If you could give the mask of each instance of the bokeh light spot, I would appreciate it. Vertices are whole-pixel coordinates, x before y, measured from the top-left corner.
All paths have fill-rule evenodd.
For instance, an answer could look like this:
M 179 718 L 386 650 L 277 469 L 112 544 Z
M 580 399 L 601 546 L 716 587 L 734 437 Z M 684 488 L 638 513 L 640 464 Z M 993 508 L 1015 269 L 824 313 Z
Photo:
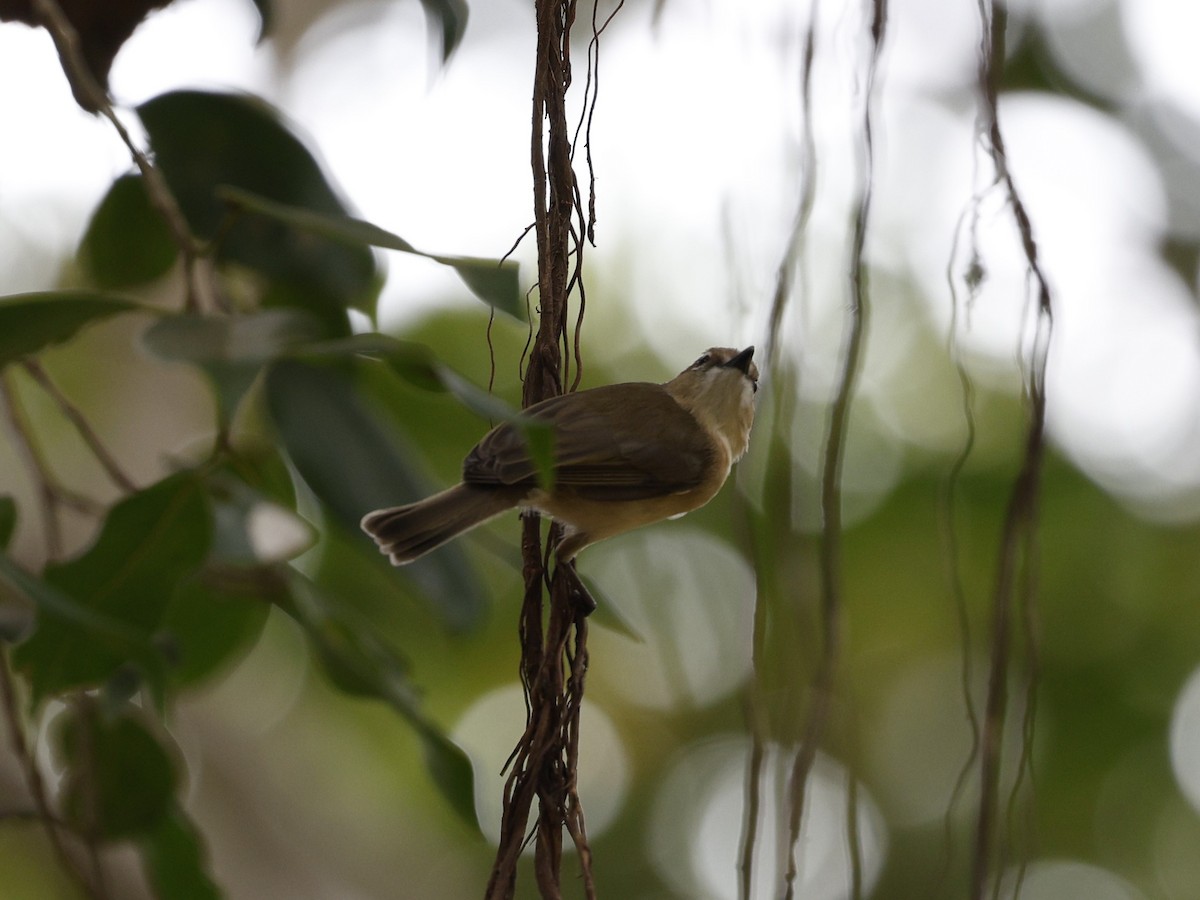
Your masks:
M 484 694 L 469 707 L 456 724 L 453 736 L 471 758 L 475 774 L 476 811 L 484 835 L 494 844 L 498 844 L 505 776 L 502 772 L 525 720 L 525 706 L 520 685 L 509 685 Z M 625 801 L 629 778 L 627 758 L 620 736 L 612 721 L 593 700 L 583 706 L 580 733 L 579 792 L 585 813 L 589 838 L 597 838 L 611 825 Z M 569 838 L 563 846 L 571 847 Z
M 686 750 L 663 782 L 652 818 L 652 855 L 661 875 L 684 896 L 720 900 L 738 898 L 738 863 L 744 814 L 748 741 L 730 738 L 703 742 Z M 820 753 L 808 778 L 805 813 L 798 848 L 796 895 L 807 900 L 840 900 L 850 892 L 849 849 L 846 844 L 847 771 L 838 762 Z M 777 898 L 783 879 L 777 852 L 787 842 L 779 830 L 779 823 L 787 820 L 780 799 L 787 796 L 787 785 L 793 754 L 771 746 L 766 756 L 752 898 Z M 869 894 L 883 866 L 888 844 L 885 822 L 869 791 L 859 784 L 857 807 L 864 894 Z

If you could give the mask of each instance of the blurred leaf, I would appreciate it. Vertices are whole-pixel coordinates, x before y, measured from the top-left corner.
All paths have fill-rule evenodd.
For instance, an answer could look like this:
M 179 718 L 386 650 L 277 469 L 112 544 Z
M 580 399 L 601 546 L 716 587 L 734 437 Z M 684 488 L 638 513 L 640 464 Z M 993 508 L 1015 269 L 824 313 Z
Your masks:
M 514 262 L 483 258 L 422 254 L 446 265 L 453 267 L 465 284 L 481 299 L 498 310 L 521 322 L 526 322 L 527 310 L 519 282 L 519 265 Z
M 160 215 L 151 206 L 140 174 L 126 174 L 116 180 L 93 213 L 80 245 L 81 261 L 94 282 L 102 288 L 119 288 L 153 281 L 169 271 L 178 254 L 178 249 Z
M 425 487 L 414 463 L 402 449 L 398 435 L 390 433 L 359 390 L 347 366 L 334 367 L 284 358 L 269 365 L 265 384 L 268 409 L 289 456 L 306 483 L 346 528 L 356 532 L 361 518 L 382 500 L 387 501 L 397 496 L 414 497 L 422 495 Z
M 273 201 L 249 191 L 231 187 L 223 187 L 217 193 L 233 207 L 276 220 L 293 228 L 349 245 L 368 245 L 422 256 L 453 268 L 475 295 L 488 304 L 520 321 L 525 321 L 525 308 L 519 285 L 519 268 L 516 262 L 432 254 L 418 250 L 405 239 L 371 223 L 342 214 L 329 213 Z
M 142 844 L 149 880 L 155 891 L 156 896 L 173 900 L 219 900 L 221 893 L 205 869 L 205 855 L 200 834 L 185 813 L 176 806 L 159 822 L 157 827 L 143 838 Z
M 21 294 L 0 298 L 0 367 L 4 367 L 21 358 L 38 353 L 50 346 L 67 341 L 86 325 L 118 314 L 141 309 L 138 304 L 106 294 L 83 291 L 64 291 Z
M 473 767 L 467 753 L 442 732 L 427 725 L 417 728 L 422 741 L 426 765 L 435 784 L 462 820 L 478 831 L 479 825 L 475 807 L 474 774 Z
M 382 334 L 373 332 L 356 334 L 351 337 L 313 344 L 304 348 L 301 358 L 319 361 L 323 359 L 345 359 L 361 356 L 382 361 L 396 374 L 408 383 L 425 390 L 441 392 L 445 389 L 440 377 L 439 363 L 427 346 L 417 342 L 401 340 Z
M 510 421 L 515 424 L 534 425 L 532 421 L 522 417 L 520 413 L 501 399 L 479 387 L 445 365 L 438 363 L 434 368 L 441 385 L 465 406 L 478 415 L 490 421 Z
M 174 593 L 164 615 L 162 629 L 171 641 L 175 657 L 172 679 L 178 685 L 192 685 L 208 677 L 253 646 L 265 625 L 272 603 L 278 601 L 285 587 L 272 571 L 265 569 L 247 572 L 205 572 L 184 581 Z
M 317 537 L 311 525 L 291 510 L 282 506 L 227 472 L 216 472 L 208 478 L 214 528 L 209 563 L 225 569 L 234 567 L 252 569 L 292 559 L 311 547 Z
M 53 586 L 25 571 L 5 554 L 0 552 L 0 585 L 30 601 L 37 608 L 42 619 L 53 618 L 91 632 L 93 640 L 110 644 L 115 651 L 136 657 L 144 663 L 157 655 L 146 636 L 117 619 L 90 609 Z M 15 661 L 19 666 L 23 648 L 18 648 Z M 15 638 L 19 635 L 5 634 L 5 638 Z
M 621 609 L 620 604 L 613 601 L 610 595 L 603 591 L 595 581 L 577 570 L 576 574 L 596 602 L 596 609 L 589 615 L 589 623 L 599 625 L 624 636 L 640 644 L 646 644 L 646 638 Z
M 15 530 L 17 519 L 17 507 L 14 498 L 10 495 L 2 495 L 0 499 L 0 551 L 6 550 Z
M 368 542 L 358 526 L 363 515 L 377 507 L 416 499 L 426 493 L 423 481 L 394 431 L 387 427 L 357 383 L 352 365 L 336 367 L 286 359 L 270 364 L 266 379 L 267 407 L 296 470 L 347 531 L 356 535 L 364 546 Z M 403 569 L 388 569 L 397 577 L 414 581 L 447 626 L 459 631 L 477 624 L 485 607 L 484 595 L 461 547 L 449 546 Z
M 299 310 L 274 309 L 226 318 L 185 314 L 164 316 L 148 328 L 141 339 L 151 352 L 163 359 L 193 363 L 201 367 L 213 381 L 223 424 L 231 421 L 239 403 L 266 363 L 293 346 L 318 337 L 321 331 L 319 323 L 310 315 Z
M 342 214 L 321 213 L 311 209 L 274 201 L 250 191 L 230 186 L 221 186 L 217 192 L 219 198 L 235 209 L 251 212 L 277 220 L 296 229 L 313 233 L 348 245 L 369 245 L 422 255 L 406 240 L 369 222 Z
M 439 361 L 425 345 L 375 333 L 369 333 L 306 347 L 305 356 L 344 358 L 357 355 L 377 359 L 387 364 L 392 371 L 411 384 L 429 390 L 437 390 L 449 392 L 468 409 L 492 423 L 503 421 L 510 422 L 525 435 L 541 485 L 552 488 L 554 481 L 554 454 L 553 431 L 547 423 L 524 415 L 501 399 L 474 384 L 453 369 Z
M 211 518 L 201 482 L 190 472 L 171 476 L 124 499 L 111 510 L 95 543 L 79 558 L 47 568 L 43 579 L 54 591 L 71 599 L 66 611 L 61 603 L 47 602 L 47 591 L 34 596 L 41 608 L 36 632 L 16 650 L 15 661 L 29 673 L 34 700 L 74 687 L 98 683 L 129 661 L 129 640 L 148 640 L 158 628 L 174 591 L 181 579 L 195 570 L 207 555 L 211 536 Z M 77 614 L 79 608 L 120 624 L 117 630 Z M 119 636 L 125 644 L 112 640 Z
M 437 37 L 441 53 L 443 65 L 451 57 L 463 38 L 468 20 L 468 7 L 464 0 L 421 0 L 432 31 Z M 440 30 L 434 26 L 440 26 Z
M 264 496 L 290 509 L 294 509 L 296 505 L 295 487 L 286 461 L 280 447 L 264 444 L 235 447 L 227 463 L 229 470 L 247 485 Z
M 314 643 L 322 662 L 334 683 L 348 693 L 383 700 L 412 725 L 421 739 L 431 776 L 457 813 L 474 828 L 478 828 L 474 806 L 473 771 L 468 756 L 426 716 L 402 659 L 376 636 L 374 630 L 345 604 L 323 592 L 313 581 L 293 572 L 292 585 L 293 613 Z
M 273 108 L 250 96 L 178 90 L 157 96 L 138 107 L 156 159 L 194 232 L 202 238 L 217 239 L 216 261 L 244 265 L 268 278 L 265 304 L 299 307 L 316 315 L 330 335 L 349 334 L 348 305 L 372 313 L 380 282 L 373 253 L 365 246 L 351 246 L 259 216 L 231 217 L 229 206 L 217 193 L 221 185 L 237 187 L 274 202 L 332 216 L 345 216 L 347 212 L 314 157 Z
M 108 840 L 131 837 L 151 831 L 160 826 L 173 806 L 177 778 L 173 760 L 155 736 L 129 710 L 114 715 L 104 712 L 95 702 L 83 702 L 71 705 L 59 720 L 59 746 L 67 768 L 62 789 L 62 807 L 65 818 L 85 834 Z

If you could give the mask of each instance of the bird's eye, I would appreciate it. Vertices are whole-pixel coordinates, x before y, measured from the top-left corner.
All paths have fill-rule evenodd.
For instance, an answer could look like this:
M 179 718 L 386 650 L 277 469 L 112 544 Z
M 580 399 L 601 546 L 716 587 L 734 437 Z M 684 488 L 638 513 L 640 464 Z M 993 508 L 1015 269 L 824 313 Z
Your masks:
M 692 364 L 691 368 L 696 369 L 706 365 L 711 359 L 711 355 L 707 353 L 701 356 Z

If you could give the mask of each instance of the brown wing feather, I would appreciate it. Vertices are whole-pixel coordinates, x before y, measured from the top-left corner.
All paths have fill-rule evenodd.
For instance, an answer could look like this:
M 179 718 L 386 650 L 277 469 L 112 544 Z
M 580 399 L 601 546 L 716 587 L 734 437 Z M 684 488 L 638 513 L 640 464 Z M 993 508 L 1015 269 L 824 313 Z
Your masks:
M 556 397 L 530 407 L 525 414 L 552 424 L 554 439 L 556 486 L 585 496 L 594 493 L 597 499 L 626 500 L 688 490 L 700 483 L 713 458 L 709 437 L 693 418 L 658 384 L 629 382 Z M 488 433 L 470 453 L 464 463 L 463 478 L 469 484 L 536 484 L 536 470 L 521 432 L 507 422 Z M 663 435 L 671 435 L 672 453 L 662 452 Z

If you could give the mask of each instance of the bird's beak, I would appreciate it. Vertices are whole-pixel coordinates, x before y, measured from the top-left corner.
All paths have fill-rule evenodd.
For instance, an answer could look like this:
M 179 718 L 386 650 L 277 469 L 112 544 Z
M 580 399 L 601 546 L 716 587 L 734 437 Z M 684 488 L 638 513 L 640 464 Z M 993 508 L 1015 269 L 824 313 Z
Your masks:
M 750 346 L 740 352 L 723 365 L 727 367 L 739 369 L 743 374 L 748 374 L 749 369 L 754 353 L 754 347 Z

